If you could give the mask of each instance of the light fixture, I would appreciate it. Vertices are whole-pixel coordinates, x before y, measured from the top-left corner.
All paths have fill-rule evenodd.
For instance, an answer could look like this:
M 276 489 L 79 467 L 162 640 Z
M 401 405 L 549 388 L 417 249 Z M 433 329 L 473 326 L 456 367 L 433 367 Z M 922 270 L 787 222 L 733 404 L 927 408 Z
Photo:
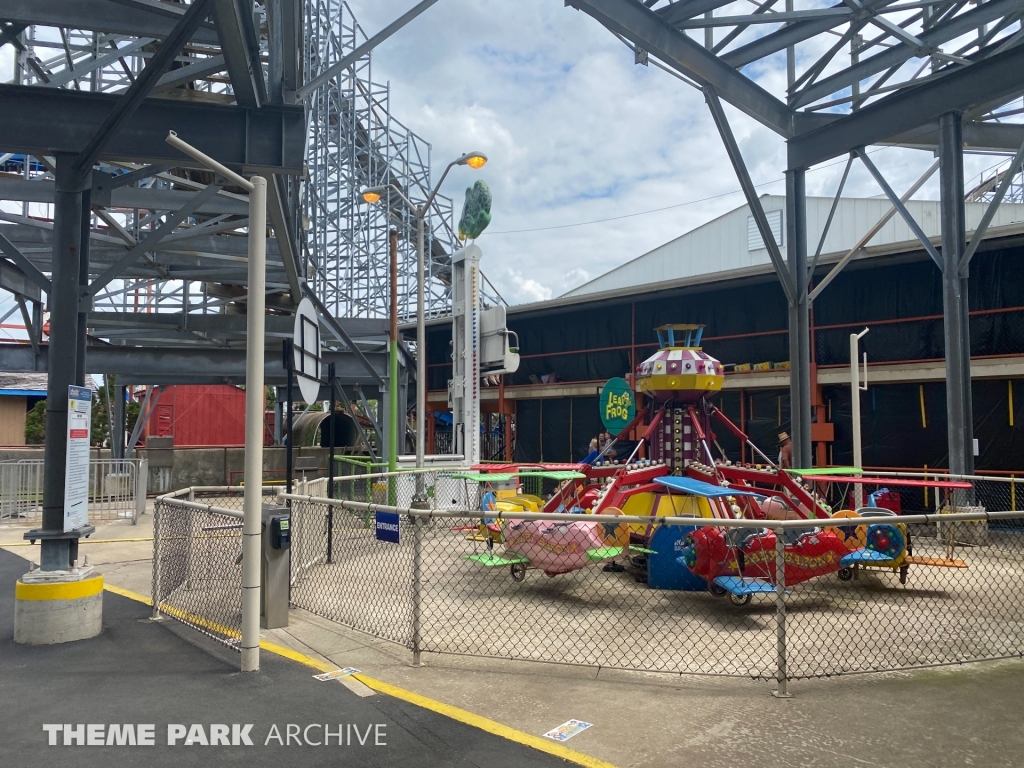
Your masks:
M 369 188 L 362 191 L 361 195 L 365 202 L 372 204 L 377 203 L 380 199 L 385 189 L 384 187 L 377 187 L 373 188 Z
M 480 152 L 470 152 L 459 158 L 456 162 L 460 165 L 467 165 L 476 170 L 482 168 L 487 162 L 487 156 Z

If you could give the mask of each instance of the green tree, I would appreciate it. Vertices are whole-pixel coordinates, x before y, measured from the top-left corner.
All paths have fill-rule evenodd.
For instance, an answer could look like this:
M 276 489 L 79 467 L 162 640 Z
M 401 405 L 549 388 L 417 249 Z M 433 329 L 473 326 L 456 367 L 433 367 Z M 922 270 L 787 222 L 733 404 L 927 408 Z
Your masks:
M 90 442 L 91 446 L 103 446 L 109 444 L 110 428 L 107 411 L 107 400 L 108 396 L 106 384 L 97 391 L 92 400 L 91 427 Z
M 45 433 L 46 403 L 45 399 L 37 402 L 29 412 L 26 417 L 25 432 L 25 440 L 27 445 L 40 445 L 44 443 Z

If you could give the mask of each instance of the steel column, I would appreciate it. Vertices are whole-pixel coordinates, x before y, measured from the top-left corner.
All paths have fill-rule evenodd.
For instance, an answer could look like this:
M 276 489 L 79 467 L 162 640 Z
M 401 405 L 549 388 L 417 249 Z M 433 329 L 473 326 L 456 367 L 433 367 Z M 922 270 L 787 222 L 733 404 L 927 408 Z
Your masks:
M 85 386 L 86 374 L 87 323 L 91 300 L 88 294 L 89 278 L 89 256 L 91 225 L 91 188 L 85 188 L 81 195 L 81 233 L 79 243 L 78 295 L 76 305 L 78 309 L 77 318 L 76 363 L 75 382 L 76 386 Z M 92 177 L 90 172 L 85 178 Z
M 124 459 L 125 435 L 126 428 L 125 415 L 125 387 L 115 384 L 109 394 L 113 399 L 113 422 L 110 428 L 111 451 L 113 459 Z
M 336 442 L 335 433 L 336 385 L 335 364 L 328 364 L 328 377 L 330 392 L 329 414 L 326 421 L 330 432 L 329 443 L 327 498 L 334 498 L 334 466 Z M 331 504 L 328 508 L 327 523 L 326 560 L 329 565 L 333 562 L 333 542 L 334 508 Z M 308 494 L 308 490 L 304 491 Z
M 48 373 L 45 432 L 42 529 L 49 532 L 62 532 L 64 527 L 64 514 L 68 405 L 68 387 L 74 384 L 77 371 L 78 337 L 78 289 L 80 270 L 84 176 L 73 172 L 75 155 L 61 154 L 56 157 L 56 177 L 51 288 L 49 303 L 51 315 L 48 355 Z M 46 538 L 42 540 L 40 565 L 43 570 L 68 570 L 77 549 L 77 541 L 73 547 L 71 538 Z
M 972 410 L 970 368 L 970 343 L 968 305 L 968 279 L 960 275 L 959 264 L 966 247 L 962 126 L 961 113 L 951 112 L 940 116 L 939 123 L 941 237 L 943 272 L 944 331 L 947 387 L 947 428 L 950 472 L 954 474 L 972 474 L 974 466 Z
M 795 292 L 789 303 L 791 426 L 792 433 L 794 466 L 804 468 L 812 467 L 810 353 L 810 335 L 808 289 L 805 169 L 793 169 L 786 172 L 787 266 Z

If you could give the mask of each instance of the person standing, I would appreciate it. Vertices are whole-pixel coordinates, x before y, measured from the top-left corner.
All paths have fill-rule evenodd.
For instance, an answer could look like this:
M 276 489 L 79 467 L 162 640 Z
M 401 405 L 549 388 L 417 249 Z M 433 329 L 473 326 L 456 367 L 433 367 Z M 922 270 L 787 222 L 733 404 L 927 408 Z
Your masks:
M 787 432 L 784 431 L 779 433 L 778 437 L 780 453 L 779 454 L 778 464 L 783 469 L 789 469 L 793 468 L 793 449 L 791 439 Z

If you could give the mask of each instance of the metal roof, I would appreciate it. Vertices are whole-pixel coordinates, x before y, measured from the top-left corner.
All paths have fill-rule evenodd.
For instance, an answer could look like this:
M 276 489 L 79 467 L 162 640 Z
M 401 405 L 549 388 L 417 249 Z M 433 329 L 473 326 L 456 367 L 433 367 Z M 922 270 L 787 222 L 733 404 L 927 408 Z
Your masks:
M 634 288 L 651 290 L 669 282 L 707 276 L 708 282 L 748 274 L 756 267 L 771 268 L 768 252 L 752 224 L 749 206 L 743 205 L 562 295 L 567 298 Z M 822 249 L 822 263 L 834 261 L 846 253 L 870 227 L 888 211 L 891 203 L 884 197 L 869 198 L 841 198 Z M 870 255 L 871 249 L 902 243 L 910 243 L 908 250 L 915 250 L 916 238 L 900 215 L 892 217 L 868 244 L 864 255 Z M 827 197 L 808 197 L 806 201 L 809 258 L 815 253 L 833 200 Z M 940 236 L 939 201 L 910 200 L 906 206 L 929 238 Z M 762 204 L 784 253 L 784 196 L 763 195 Z M 1002 204 L 997 211 L 985 239 L 998 236 L 997 228 L 1024 222 L 1024 204 Z M 977 226 L 988 203 L 965 203 L 968 232 Z
M 0 392 L 11 390 L 5 394 L 13 394 L 16 390 L 18 394 L 45 395 L 47 390 L 47 373 L 22 373 L 0 372 Z

